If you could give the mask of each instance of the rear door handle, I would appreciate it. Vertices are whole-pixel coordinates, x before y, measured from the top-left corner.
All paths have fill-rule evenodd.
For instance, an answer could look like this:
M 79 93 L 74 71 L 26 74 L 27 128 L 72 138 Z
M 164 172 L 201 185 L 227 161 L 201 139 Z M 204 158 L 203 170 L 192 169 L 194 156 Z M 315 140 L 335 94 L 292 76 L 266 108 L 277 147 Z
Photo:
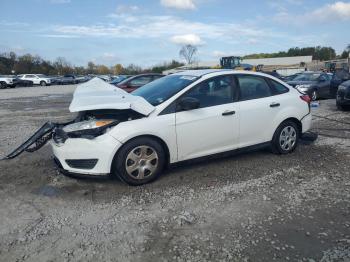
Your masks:
M 227 116 L 236 114 L 235 113 L 235 111 L 226 111 L 222 113 L 222 116 Z
M 270 107 L 279 107 L 280 105 L 280 103 L 272 103 L 271 102 Z

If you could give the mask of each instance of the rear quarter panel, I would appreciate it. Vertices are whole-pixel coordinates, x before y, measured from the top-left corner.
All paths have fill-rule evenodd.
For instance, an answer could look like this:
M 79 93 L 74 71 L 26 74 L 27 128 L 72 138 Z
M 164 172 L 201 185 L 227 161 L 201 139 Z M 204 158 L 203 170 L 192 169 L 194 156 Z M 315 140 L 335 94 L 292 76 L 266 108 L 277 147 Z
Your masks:
M 289 118 L 295 118 L 301 121 L 306 115 L 311 114 L 309 108 L 308 104 L 300 98 L 301 94 L 296 90 L 292 87 L 290 87 L 290 92 L 280 95 L 278 100 L 280 101 L 281 107 L 280 109 L 273 117 L 271 129 L 266 135 L 267 141 L 271 141 L 275 131 L 282 122 Z

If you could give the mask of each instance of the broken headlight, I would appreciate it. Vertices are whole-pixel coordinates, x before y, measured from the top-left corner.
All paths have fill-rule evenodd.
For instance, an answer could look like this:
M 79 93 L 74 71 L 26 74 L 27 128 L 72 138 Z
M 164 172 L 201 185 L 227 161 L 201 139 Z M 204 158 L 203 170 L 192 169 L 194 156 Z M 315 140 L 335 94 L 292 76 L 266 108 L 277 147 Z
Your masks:
M 72 123 L 62 127 L 56 128 L 54 132 L 53 138 L 56 143 L 63 143 L 69 138 L 79 138 L 92 139 L 105 133 L 108 128 L 116 125 L 120 122 L 117 120 L 88 120 L 79 122 Z
M 108 126 L 114 122 L 113 120 L 86 120 L 88 121 L 84 121 L 71 124 L 64 127 L 63 128 L 64 131 L 68 133 L 74 132 L 77 131 L 87 130 L 99 128 Z

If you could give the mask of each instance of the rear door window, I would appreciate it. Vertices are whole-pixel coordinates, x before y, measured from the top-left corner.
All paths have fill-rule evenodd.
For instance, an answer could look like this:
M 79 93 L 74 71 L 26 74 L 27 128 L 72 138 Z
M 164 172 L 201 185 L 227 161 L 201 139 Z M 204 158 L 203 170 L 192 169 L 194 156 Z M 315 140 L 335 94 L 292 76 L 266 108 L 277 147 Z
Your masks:
M 239 83 L 240 97 L 240 101 L 243 101 L 268 97 L 272 95 L 272 92 L 270 87 L 267 82 L 263 77 L 251 75 L 237 75 L 238 85 Z
M 200 103 L 200 108 L 215 106 L 234 102 L 233 101 L 235 96 L 234 80 L 231 75 L 224 75 L 222 76 L 214 77 L 205 81 L 204 81 L 193 87 L 190 91 L 186 93 L 183 97 L 189 97 L 198 99 Z

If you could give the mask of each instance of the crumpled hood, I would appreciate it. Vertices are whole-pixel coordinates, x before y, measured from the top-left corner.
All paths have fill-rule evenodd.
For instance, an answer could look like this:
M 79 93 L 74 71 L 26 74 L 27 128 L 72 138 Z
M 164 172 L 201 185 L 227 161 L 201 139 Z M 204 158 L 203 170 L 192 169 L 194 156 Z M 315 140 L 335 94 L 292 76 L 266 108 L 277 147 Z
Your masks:
M 154 106 L 147 102 L 144 98 L 130 94 L 123 90 L 108 83 L 96 77 L 91 80 L 85 83 L 78 85 L 73 95 L 73 99 L 70 105 L 69 110 L 72 112 L 77 112 L 90 110 L 107 109 L 114 109 L 118 110 L 127 109 L 131 109 L 137 112 L 146 116 L 150 114 L 155 108 Z

